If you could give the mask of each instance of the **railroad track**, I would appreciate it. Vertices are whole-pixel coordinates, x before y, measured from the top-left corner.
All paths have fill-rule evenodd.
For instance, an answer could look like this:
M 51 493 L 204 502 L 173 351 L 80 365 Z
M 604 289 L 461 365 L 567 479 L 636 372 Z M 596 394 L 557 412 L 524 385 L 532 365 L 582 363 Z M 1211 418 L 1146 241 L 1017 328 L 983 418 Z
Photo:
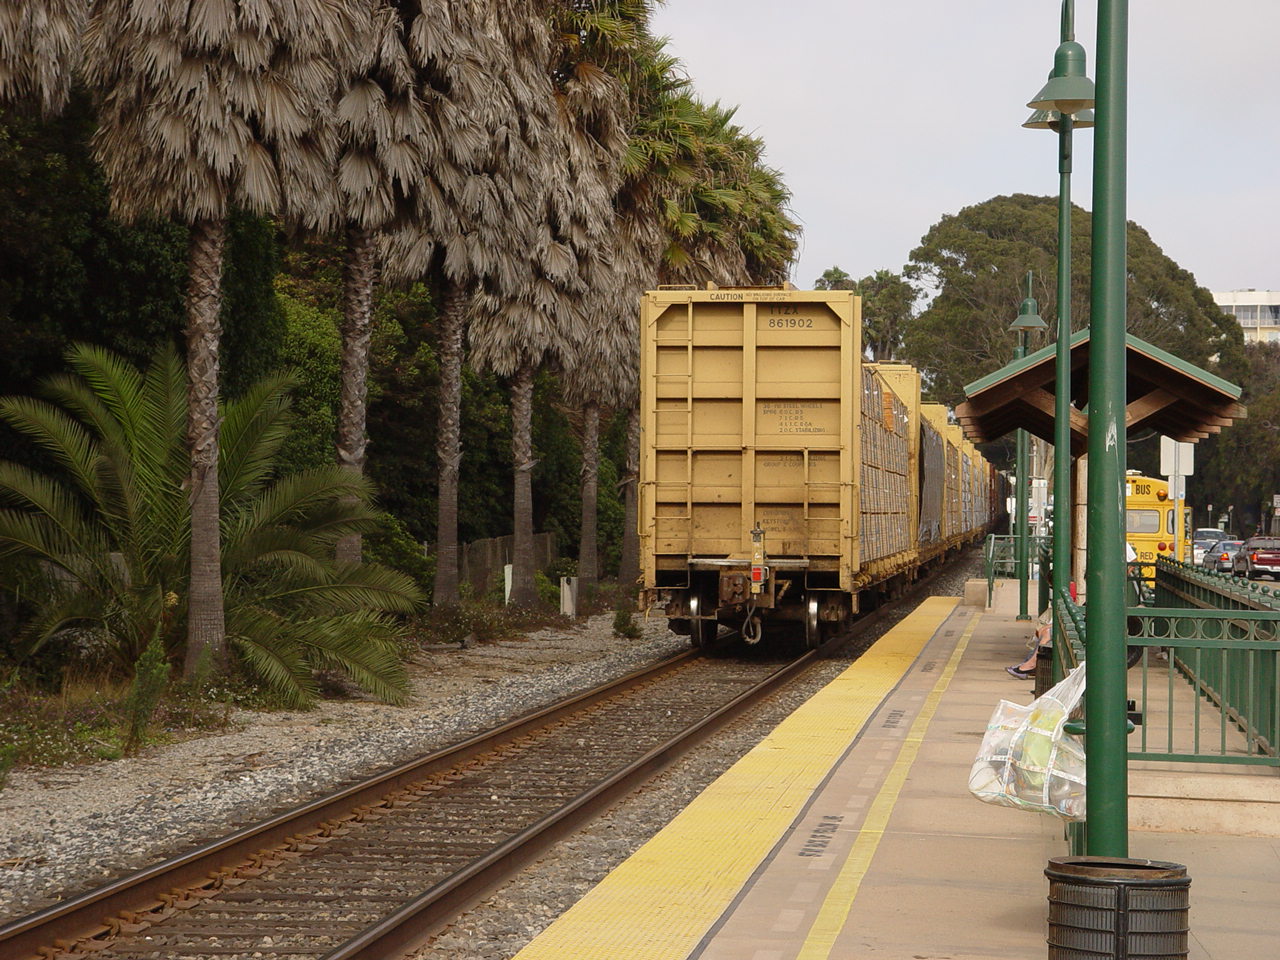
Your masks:
M 401 956 L 514 870 L 751 705 L 805 670 L 819 654 L 817 650 L 783 666 L 683 655 L 352 786 L 179 856 L 0 927 L 0 957 L 112 960 L 261 957 L 348 960 Z
M 858 642 L 901 603 L 923 593 L 937 574 L 929 574 L 900 598 L 858 619 L 848 631 L 785 665 L 705 657 L 690 651 L 366 780 L 0 927 L 0 958 L 61 960 L 224 960 L 253 957 L 293 960 L 379 960 L 401 957 L 540 852 L 835 649 Z

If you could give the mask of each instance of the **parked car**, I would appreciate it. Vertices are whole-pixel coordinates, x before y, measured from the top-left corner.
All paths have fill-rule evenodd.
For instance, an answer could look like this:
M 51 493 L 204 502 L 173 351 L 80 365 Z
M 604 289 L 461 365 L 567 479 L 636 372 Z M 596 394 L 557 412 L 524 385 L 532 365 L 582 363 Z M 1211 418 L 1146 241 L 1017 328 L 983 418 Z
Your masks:
M 1280 578 L 1280 538 L 1255 536 L 1244 541 L 1236 551 L 1233 561 L 1233 574 L 1252 580 L 1264 575 L 1274 578 Z
M 1223 530 L 1207 528 L 1194 529 L 1191 536 L 1192 544 L 1192 563 L 1197 565 L 1202 563 L 1206 550 L 1215 544 L 1228 538 L 1227 533 Z
M 1201 566 L 1206 569 L 1220 573 L 1231 573 L 1234 557 L 1242 542 L 1238 540 L 1222 540 L 1213 544 L 1204 551 Z

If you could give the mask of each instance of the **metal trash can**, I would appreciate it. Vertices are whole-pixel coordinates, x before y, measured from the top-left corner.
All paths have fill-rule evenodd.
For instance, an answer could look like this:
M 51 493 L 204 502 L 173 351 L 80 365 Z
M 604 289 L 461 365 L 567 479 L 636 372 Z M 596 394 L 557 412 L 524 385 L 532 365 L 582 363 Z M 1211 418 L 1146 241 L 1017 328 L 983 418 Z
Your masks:
M 1080 856 L 1052 858 L 1044 873 L 1049 880 L 1048 960 L 1172 960 L 1188 957 L 1189 878 L 1184 865 L 1149 860 Z

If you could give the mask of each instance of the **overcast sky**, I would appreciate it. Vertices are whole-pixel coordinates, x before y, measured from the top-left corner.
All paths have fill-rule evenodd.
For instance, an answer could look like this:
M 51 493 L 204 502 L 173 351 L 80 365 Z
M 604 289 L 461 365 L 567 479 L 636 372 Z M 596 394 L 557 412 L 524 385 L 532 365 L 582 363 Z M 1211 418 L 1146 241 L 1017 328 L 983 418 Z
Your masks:
M 766 140 L 769 162 L 783 171 L 804 229 L 802 253 L 792 280 L 806 288 L 833 263 L 859 278 L 879 269 L 899 270 L 925 233 L 942 215 L 1005 193 L 1057 194 L 1056 134 L 1020 128 L 1030 112 L 1024 105 L 1044 85 L 1059 38 L 1060 0 L 669 0 L 656 16 L 655 31 L 668 36 L 702 97 L 740 105 L 738 121 Z M 1212 290 L 1280 287 L 1280 0 L 1132 0 L 1130 7 L 1129 188 L 1127 217 L 1145 227 L 1164 252 Z M 1073 199 L 1091 209 L 1092 131 L 1077 132 Z M 1077 3 L 1077 38 L 1088 51 L 1088 75 L 1096 80 L 1096 0 Z

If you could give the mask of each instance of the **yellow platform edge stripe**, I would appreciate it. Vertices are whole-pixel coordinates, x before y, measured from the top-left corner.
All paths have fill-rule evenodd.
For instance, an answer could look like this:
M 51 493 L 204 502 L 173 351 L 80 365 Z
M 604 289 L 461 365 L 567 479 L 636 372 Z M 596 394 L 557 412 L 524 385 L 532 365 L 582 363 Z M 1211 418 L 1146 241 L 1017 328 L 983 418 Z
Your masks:
M 931 597 L 879 639 L 872 648 L 785 720 L 703 792 L 688 807 L 515 956 L 519 960 L 684 960 L 775 845 L 885 696 L 891 691 L 960 601 L 954 597 Z
M 976 614 L 961 636 L 941 675 L 928 695 L 912 725 L 885 781 L 870 807 L 849 854 L 825 899 L 798 955 L 796 960 L 829 960 L 838 937 L 845 925 L 862 882 L 870 866 L 909 773 L 944 693 L 947 689 L 982 615 Z

